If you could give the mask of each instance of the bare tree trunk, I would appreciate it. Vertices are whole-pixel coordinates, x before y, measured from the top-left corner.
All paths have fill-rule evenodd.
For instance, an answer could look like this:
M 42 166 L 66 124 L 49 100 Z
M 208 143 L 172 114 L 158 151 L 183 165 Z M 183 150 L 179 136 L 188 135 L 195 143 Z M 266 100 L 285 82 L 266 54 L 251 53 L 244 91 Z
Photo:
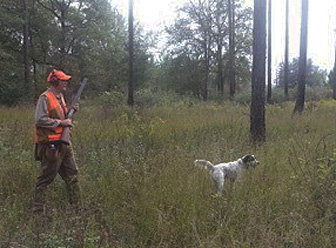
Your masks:
M 332 84 L 332 99 L 335 100 L 336 100 L 336 41 L 335 44 L 335 57 L 333 69 L 330 73 L 329 76 L 330 83 Z M 335 31 L 335 38 L 336 36 L 336 29 Z
M 267 98 L 267 102 L 270 103 L 271 103 L 272 95 L 272 0 L 269 0 L 268 3 L 268 83 Z
M 128 105 L 133 106 L 134 104 L 134 71 L 133 67 L 134 55 L 134 24 L 133 9 L 134 7 L 133 0 L 129 0 L 129 10 L 128 23 L 129 45 L 128 49 L 129 55 L 129 75 L 128 94 Z
M 65 6 L 62 6 L 61 11 L 61 36 L 60 53 L 61 57 L 59 62 L 61 67 L 63 68 L 65 66 L 66 48 L 66 32 L 65 15 L 65 10 L 62 8 Z
M 209 71 L 209 58 L 208 41 L 208 35 L 206 32 L 206 37 L 204 44 L 204 79 L 202 83 L 202 97 L 204 101 L 207 101 L 208 97 L 208 89 Z
M 31 82 L 31 100 L 32 98 L 33 102 L 36 102 L 39 96 L 38 92 L 35 90 L 37 90 L 36 83 L 38 81 L 37 79 L 37 75 L 36 70 L 37 64 L 34 58 L 35 58 L 35 54 L 33 34 L 31 29 L 29 27 L 29 33 L 30 51 L 31 65 L 32 69 Z M 32 0 L 31 5 L 31 9 L 30 13 L 33 14 L 35 13 L 35 0 Z
M 303 112 L 304 108 L 305 94 L 306 78 L 307 56 L 307 44 L 308 22 L 308 0 L 302 0 L 302 8 L 301 27 L 300 48 L 299 69 L 298 82 L 297 97 L 295 107 L 293 112 L 294 114 L 296 113 L 300 114 Z
M 201 92 L 203 100 L 206 101 L 208 100 L 208 88 L 209 80 L 210 66 L 211 46 L 211 37 L 210 32 L 211 24 L 211 20 L 212 19 L 207 16 L 204 23 L 203 24 L 203 30 L 202 32 L 204 36 L 203 50 L 204 54 L 204 79 L 202 83 L 202 92 Z
M 333 73 L 333 99 L 336 100 L 336 42 L 335 44 L 335 58 L 334 65 L 332 73 Z
M 29 15 L 28 4 L 28 0 L 23 0 L 23 9 L 24 21 L 23 32 L 24 36 L 23 43 L 24 71 L 24 86 L 25 92 L 24 92 L 27 99 L 29 102 L 31 99 L 31 95 L 32 91 L 30 75 L 30 67 L 29 48 Z
M 223 66 L 222 49 L 222 42 L 220 41 L 218 45 L 218 52 L 217 50 L 218 56 L 217 54 L 218 60 L 218 79 L 218 90 L 221 96 L 225 95 L 224 94 L 224 88 L 223 71 Z
M 253 57 L 252 80 L 252 97 L 250 119 L 250 136 L 253 143 L 258 144 L 263 143 L 266 139 L 265 109 L 265 73 L 266 39 L 266 0 L 254 0 L 254 16 L 253 39 Z
M 230 90 L 230 97 L 231 101 L 234 98 L 235 94 L 235 83 L 236 85 L 235 78 L 235 1 L 233 0 L 228 0 L 228 4 L 229 10 L 228 9 L 229 23 L 229 70 Z
M 286 22 L 285 20 L 286 25 L 285 30 L 286 28 L 285 35 L 285 53 L 284 70 L 284 91 L 285 99 L 288 100 L 289 98 L 288 92 L 289 78 L 289 0 L 286 0 Z
M 216 20 L 218 27 L 217 46 L 217 67 L 218 65 L 217 71 L 218 69 L 217 76 L 217 88 L 220 95 L 221 96 L 225 95 L 224 94 L 224 89 L 223 70 L 223 59 L 222 55 L 223 49 L 223 37 L 222 32 L 223 32 L 222 28 L 221 15 L 222 14 L 221 11 L 220 5 L 221 1 L 218 1 L 217 3 L 217 7 Z

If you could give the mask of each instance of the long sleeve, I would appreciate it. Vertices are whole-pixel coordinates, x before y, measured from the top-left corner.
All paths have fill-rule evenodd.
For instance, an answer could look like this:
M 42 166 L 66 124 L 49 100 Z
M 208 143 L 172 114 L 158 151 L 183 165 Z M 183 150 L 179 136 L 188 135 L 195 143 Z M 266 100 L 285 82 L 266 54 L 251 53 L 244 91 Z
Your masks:
M 51 119 L 53 118 L 48 117 L 48 100 L 46 96 L 42 95 L 39 99 L 36 106 L 35 115 L 35 124 L 38 126 L 43 128 L 54 129 L 60 124 L 60 120 L 56 119 Z

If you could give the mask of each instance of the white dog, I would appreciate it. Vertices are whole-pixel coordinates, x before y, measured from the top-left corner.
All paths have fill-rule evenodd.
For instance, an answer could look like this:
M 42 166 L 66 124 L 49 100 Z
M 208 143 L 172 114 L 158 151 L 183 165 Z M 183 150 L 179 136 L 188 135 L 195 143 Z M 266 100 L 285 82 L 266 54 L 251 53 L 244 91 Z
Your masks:
M 215 165 L 208 161 L 200 159 L 195 160 L 194 163 L 195 166 L 200 166 L 206 168 L 210 170 L 210 176 L 214 183 L 215 183 L 216 189 L 217 194 L 222 194 L 224 189 L 224 183 L 227 178 L 231 181 L 231 186 L 233 186 L 234 181 L 242 175 L 243 170 L 250 168 L 255 168 L 259 163 L 254 155 L 249 154 L 235 161 L 226 163 L 220 163 Z

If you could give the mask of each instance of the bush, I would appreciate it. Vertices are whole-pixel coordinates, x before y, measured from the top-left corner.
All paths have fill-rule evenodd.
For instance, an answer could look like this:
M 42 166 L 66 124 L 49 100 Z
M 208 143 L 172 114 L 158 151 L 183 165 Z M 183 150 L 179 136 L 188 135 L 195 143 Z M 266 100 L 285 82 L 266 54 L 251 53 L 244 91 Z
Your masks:
M 197 98 L 187 95 L 183 95 L 183 96 L 173 92 L 165 92 L 148 88 L 147 89 L 143 89 L 136 92 L 135 95 L 135 100 L 137 105 L 150 107 L 151 106 L 161 106 L 178 105 L 182 105 L 191 106 L 200 101 L 196 99 Z
M 325 87 L 317 87 L 311 88 L 313 87 L 307 87 L 306 90 L 306 101 L 315 101 L 328 100 L 332 98 L 332 89 Z
M 331 99 L 332 95 L 332 91 L 330 88 L 326 87 L 306 87 L 305 94 L 305 100 L 308 101 L 315 101 L 326 100 Z M 272 98 L 273 102 L 277 103 L 281 103 L 286 101 L 284 94 L 284 89 L 282 88 L 277 87 L 272 89 Z M 296 99 L 297 89 L 295 88 L 290 88 L 288 94 L 289 92 L 289 101 L 295 101 Z
M 0 105 L 3 105 L 12 106 L 18 103 L 21 99 L 23 94 L 22 93 L 22 88 L 20 87 L 9 85 L 1 85 L 0 83 Z
M 235 97 L 235 101 L 241 104 L 249 104 L 251 101 L 251 92 L 240 92 L 242 93 L 238 93 Z
M 100 105 L 107 106 L 117 106 L 124 105 L 126 101 L 125 102 L 125 97 L 123 93 L 116 91 L 106 91 L 102 93 L 101 93 L 98 98 L 97 97 L 94 101 Z

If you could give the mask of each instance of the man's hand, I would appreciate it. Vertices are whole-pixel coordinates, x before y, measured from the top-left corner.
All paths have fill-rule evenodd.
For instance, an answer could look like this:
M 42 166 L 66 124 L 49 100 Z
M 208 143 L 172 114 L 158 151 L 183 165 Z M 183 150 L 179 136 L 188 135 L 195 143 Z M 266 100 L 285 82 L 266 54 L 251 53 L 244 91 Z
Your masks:
M 60 123 L 61 126 L 68 127 L 72 127 L 72 120 L 70 119 L 64 119 L 66 120 L 62 120 Z
M 73 108 L 75 111 L 76 113 L 79 109 L 79 103 L 76 103 L 73 107 Z

